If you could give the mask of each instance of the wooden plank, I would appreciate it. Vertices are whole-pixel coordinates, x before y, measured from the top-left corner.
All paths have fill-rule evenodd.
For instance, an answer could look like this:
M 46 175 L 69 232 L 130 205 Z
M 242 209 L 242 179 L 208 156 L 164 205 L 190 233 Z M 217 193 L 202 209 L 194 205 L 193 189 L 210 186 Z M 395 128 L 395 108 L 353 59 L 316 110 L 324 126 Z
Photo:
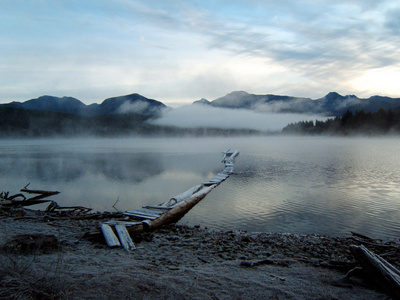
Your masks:
M 133 209 L 135 210 L 130 210 L 125 212 L 139 214 L 149 216 L 153 216 L 157 217 L 164 212 L 159 210 L 141 209 Z
M 218 173 L 216 176 L 220 177 L 225 178 L 225 179 L 229 177 L 229 175 L 222 173 Z
M 229 175 L 233 174 L 234 168 L 232 167 L 228 167 L 228 166 L 221 172 L 228 175 Z
M 211 181 L 207 182 L 203 182 L 202 185 L 207 186 L 215 185 L 217 183 L 213 182 L 209 182 Z
M 112 229 L 109 225 L 102 223 L 101 225 L 101 229 L 107 244 L 110 247 L 117 247 L 121 246 L 121 245 L 117 237 L 114 233 Z
M 213 179 L 215 178 L 209 180 L 211 181 L 209 182 L 220 183 L 224 180 L 218 179 Z
M 117 232 L 119 239 L 124 249 L 129 252 L 136 249 L 135 245 L 132 240 L 125 226 L 123 225 L 116 225 L 115 228 Z
M 143 208 L 157 209 L 164 210 L 168 210 L 173 208 L 171 207 L 160 206 L 152 205 L 146 205 L 148 206 L 143 206 Z
M 111 226 L 122 225 L 127 226 L 131 226 L 140 225 L 141 223 L 141 221 L 132 222 L 126 221 L 121 221 L 112 220 L 104 222 L 106 224 Z
M 133 209 L 126 212 L 135 213 L 147 215 L 158 216 L 163 213 L 165 212 L 160 210 L 155 209 L 139 208 L 137 209 Z
M 144 219 L 154 220 L 158 218 L 160 216 L 155 216 L 139 214 L 135 213 L 127 212 L 122 213 L 125 215 L 134 217 Z

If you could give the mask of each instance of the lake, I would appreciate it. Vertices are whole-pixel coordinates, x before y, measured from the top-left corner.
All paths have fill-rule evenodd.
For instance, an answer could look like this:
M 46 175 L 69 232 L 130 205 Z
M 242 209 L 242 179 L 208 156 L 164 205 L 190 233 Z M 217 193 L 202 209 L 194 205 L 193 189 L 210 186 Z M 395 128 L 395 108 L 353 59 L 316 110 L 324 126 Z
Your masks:
M 179 223 L 225 230 L 242 230 L 254 232 L 285 232 L 305 234 L 312 233 L 345 236 L 354 231 L 375 238 L 400 238 L 400 141 L 395 138 L 368 138 L 294 137 L 272 136 L 266 137 L 215 138 L 131 138 L 97 139 L 93 138 L 0 140 L 0 190 L 15 194 L 28 183 L 30 189 L 58 190 L 62 194 L 52 197 L 58 204 L 67 206 L 82 205 L 101 211 L 114 211 L 113 204 L 120 210 L 139 208 L 144 205 L 161 203 L 197 184 L 206 181 L 223 169 L 222 152 L 230 148 L 239 150 L 240 154 L 236 161 L 235 173 L 215 189 L 183 218 Z

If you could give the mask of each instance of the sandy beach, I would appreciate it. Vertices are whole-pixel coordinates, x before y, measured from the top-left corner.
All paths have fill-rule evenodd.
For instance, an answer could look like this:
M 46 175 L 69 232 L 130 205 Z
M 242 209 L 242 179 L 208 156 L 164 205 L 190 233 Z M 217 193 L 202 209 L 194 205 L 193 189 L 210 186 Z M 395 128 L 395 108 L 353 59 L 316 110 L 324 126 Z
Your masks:
M 20 217 L 2 214 L 0 220 L 0 238 L 2 246 L 0 262 L 3 267 L 0 273 L 0 297 L 6 299 L 105 299 L 390 299 L 384 290 L 366 278 L 354 276 L 347 281 L 342 280 L 348 271 L 357 265 L 349 249 L 349 245 L 360 244 L 361 240 L 354 237 L 332 237 L 309 235 L 212 231 L 206 228 L 172 225 L 133 237 L 137 248 L 129 253 L 120 247 L 111 249 L 101 240 L 91 241 L 82 237 L 86 233 L 98 228 L 99 220 L 65 220 L 47 221 L 41 216 Z M 44 245 L 38 250 L 24 252 L 22 246 L 16 242 L 15 237 L 26 234 L 41 234 L 54 236 L 56 242 L 51 245 Z M 396 265 L 398 244 L 386 242 L 385 247 L 373 248 Z

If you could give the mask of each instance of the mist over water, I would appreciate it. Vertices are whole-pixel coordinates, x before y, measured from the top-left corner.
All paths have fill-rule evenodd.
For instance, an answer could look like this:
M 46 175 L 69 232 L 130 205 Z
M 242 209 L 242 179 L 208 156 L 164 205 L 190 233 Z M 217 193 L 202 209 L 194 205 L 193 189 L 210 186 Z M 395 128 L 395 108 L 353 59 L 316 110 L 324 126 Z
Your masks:
M 32 189 L 58 190 L 62 193 L 52 198 L 62 205 L 84 205 L 100 211 L 111 210 L 118 197 L 117 209 L 124 210 L 138 208 L 144 205 L 161 203 L 193 186 L 209 179 L 222 169 L 221 152 L 231 148 L 239 149 L 240 154 L 236 161 L 236 173 L 215 189 L 179 222 L 194 225 L 199 224 L 205 227 L 219 229 L 275 232 L 312 233 L 335 235 L 346 235 L 354 231 L 376 238 L 397 238 L 400 234 L 400 145 L 397 139 L 381 138 L 282 137 L 243 137 L 239 138 L 158 138 L 27 140 L 2 140 L 0 147 L 0 190 L 15 194 L 29 182 Z
M 256 110 L 234 109 L 220 108 L 199 104 L 184 106 L 164 112 L 162 117 L 153 121 L 153 123 L 159 125 L 174 126 L 186 128 L 208 128 L 241 129 L 252 129 L 262 131 L 281 131 L 287 124 L 302 121 L 326 120 L 326 116 L 316 115 L 310 115 L 290 113 L 279 113 L 274 111 L 271 106 L 266 104 Z

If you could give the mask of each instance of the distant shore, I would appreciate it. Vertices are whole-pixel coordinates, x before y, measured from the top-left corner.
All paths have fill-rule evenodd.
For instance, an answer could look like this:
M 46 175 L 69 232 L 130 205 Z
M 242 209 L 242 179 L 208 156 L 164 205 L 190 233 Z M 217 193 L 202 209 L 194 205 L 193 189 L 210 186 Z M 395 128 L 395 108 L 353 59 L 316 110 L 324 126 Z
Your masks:
M 0 237 L 3 250 L 0 255 L 0 263 L 4 266 L 0 275 L 0 297 L 18 297 L 38 299 L 64 298 L 73 299 L 89 298 L 102 299 L 118 298 L 133 299 L 251 299 L 259 298 L 296 299 L 388 299 L 387 295 L 376 285 L 363 278 L 353 277 L 347 281 L 343 280 L 345 273 L 357 265 L 349 249 L 350 245 L 365 242 L 358 237 L 351 238 L 272 233 L 250 233 L 239 231 L 214 231 L 206 228 L 171 225 L 154 232 L 144 233 L 134 238 L 137 249 L 129 253 L 120 248 L 109 249 L 101 240 L 93 242 L 82 238 L 83 234 L 96 228 L 99 221 L 80 220 L 62 220 L 44 222 L 42 218 L 0 215 Z M 14 237 L 22 235 L 38 234 L 55 236 L 57 242 L 56 247 L 43 247 L 34 253 L 15 254 L 22 249 Z M 393 242 L 386 242 L 384 247 L 370 247 L 379 254 L 385 254 L 388 261 L 399 267 L 399 261 L 395 250 L 399 245 Z

